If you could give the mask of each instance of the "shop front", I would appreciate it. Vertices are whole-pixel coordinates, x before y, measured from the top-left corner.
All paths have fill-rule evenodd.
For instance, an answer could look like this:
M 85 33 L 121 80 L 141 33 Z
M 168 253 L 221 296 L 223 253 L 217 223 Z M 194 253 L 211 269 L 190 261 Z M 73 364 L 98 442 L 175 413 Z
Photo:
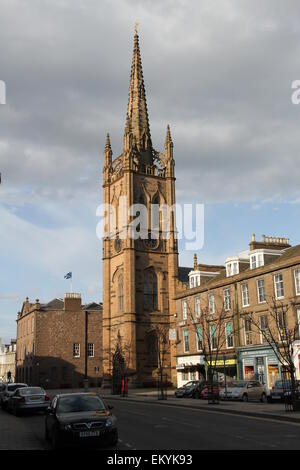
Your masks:
M 177 356 L 177 362 L 176 366 L 177 372 L 177 386 L 180 387 L 184 385 L 188 382 L 194 380 L 200 380 L 205 378 L 205 365 L 204 356 L 198 354 L 196 355 Z
M 247 380 L 258 380 L 266 386 L 267 390 L 270 390 L 273 386 L 276 380 L 281 379 L 281 369 L 279 361 L 272 348 L 265 345 L 256 346 L 249 346 L 242 348 L 237 348 L 239 373 L 240 379 Z
M 212 358 L 212 361 L 208 360 L 206 364 L 206 375 L 208 374 L 208 370 L 210 363 L 214 371 L 214 375 L 216 376 L 216 380 L 222 382 L 226 379 L 227 380 L 234 380 L 238 379 L 238 375 L 237 360 L 236 356 L 220 355 L 219 354 L 218 358 Z

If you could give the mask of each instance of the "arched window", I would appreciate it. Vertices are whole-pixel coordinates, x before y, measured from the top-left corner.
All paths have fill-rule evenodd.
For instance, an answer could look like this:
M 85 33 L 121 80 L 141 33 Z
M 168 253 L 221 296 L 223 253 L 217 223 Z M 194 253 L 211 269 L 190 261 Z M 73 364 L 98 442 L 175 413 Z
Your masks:
M 146 271 L 144 275 L 144 308 L 149 311 L 152 311 L 157 310 L 157 276 L 153 269 L 149 269 L 151 270 Z
M 123 279 L 123 275 L 121 274 L 118 279 L 118 304 L 119 312 L 123 312 L 124 306 L 124 290 Z
M 152 201 L 151 210 L 151 229 L 155 232 L 160 230 L 160 209 L 159 211 L 160 205 L 159 207 L 160 201 L 159 196 L 160 195 L 156 194 Z
M 155 331 L 151 331 L 147 333 L 146 338 L 146 343 L 147 361 L 147 365 L 150 367 L 157 368 L 158 366 L 158 340 L 157 335 Z

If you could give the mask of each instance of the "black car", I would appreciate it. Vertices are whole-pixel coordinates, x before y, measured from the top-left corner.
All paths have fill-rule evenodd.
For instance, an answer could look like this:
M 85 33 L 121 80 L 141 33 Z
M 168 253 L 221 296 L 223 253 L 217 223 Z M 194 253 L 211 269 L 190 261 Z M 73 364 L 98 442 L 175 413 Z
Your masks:
M 179 398 L 186 397 L 193 398 L 200 397 L 200 392 L 202 388 L 202 382 L 198 380 L 194 380 L 196 381 L 191 381 L 180 387 L 175 390 L 175 397 Z
M 66 445 L 77 445 L 82 443 L 116 445 L 118 441 L 117 421 L 115 416 L 110 411 L 112 407 L 106 405 L 104 401 L 96 394 L 88 393 L 71 393 L 67 394 L 56 395 L 53 399 L 50 406 L 47 411 L 45 422 L 45 435 L 46 439 L 51 441 L 52 448 L 56 449 Z

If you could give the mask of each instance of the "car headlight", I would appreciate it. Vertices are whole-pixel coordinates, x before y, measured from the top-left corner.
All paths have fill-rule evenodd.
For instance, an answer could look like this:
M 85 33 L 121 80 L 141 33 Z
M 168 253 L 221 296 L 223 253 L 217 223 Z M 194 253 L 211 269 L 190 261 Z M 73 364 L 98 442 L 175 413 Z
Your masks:
M 106 427 L 110 427 L 113 426 L 113 420 L 110 418 L 109 417 L 106 421 Z
M 68 431 L 72 429 L 71 425 L 69 424 L 64 426 L 64 430 Z

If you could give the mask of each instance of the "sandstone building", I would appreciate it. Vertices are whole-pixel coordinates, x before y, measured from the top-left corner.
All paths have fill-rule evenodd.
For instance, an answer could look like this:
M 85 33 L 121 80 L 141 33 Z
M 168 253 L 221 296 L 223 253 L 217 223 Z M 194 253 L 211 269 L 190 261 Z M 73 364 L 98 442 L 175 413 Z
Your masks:
M 102 361 L 101 357 L 102 341 L 102 304 L 92 303 L 82 306 L 80 294 L 71 293 L 65 295 L 64 300 L 55 299 L 43 305 L 37 299 L 35 303 L 30 303 L 27 297 L 17 319 L 16 380 L 33 385 L 40 385 L 46 388 L 58 388 L 79 387 L 83 386 L 85 375 L 87 376 L 90 386 L 97 385 L 102 376 Z
M 177 380 L 178 386 L 207 374 L 207 362 L 203 352 L 203 344 L 201 340 L 202 315 L 210 315 L 212 325 L 220 313 L 224 315 L 223 327 L 224 341 L 218 353 L 216 364 L 218 373 L 228 378 L 251 379 L 261 380 L 269 390 L 276 380 L 280 379 L 285 369 L 272 348 L 265 339 L 263 332 L 267 333 L 271 323 L 270 312 L 274 305 L 283 306 L 286 310 L 286 317 L 282 325 L 283 331 L 285 327 L 295 331 L 295 340 L 292 345 L 296 377 L 300 380 L 300 245 L 290 247 L 288 239 L 262 236 L 261 241 L 257 241 L 253 235 L 248 249 L 236 256 L 228 257 L 224 267 L 207 267 L 198 265 L 196 259 L 194 268 L 189 274 L 190 282 L 186 290 L 176 294 L 176 319 L 177 341 L 176 355 L 177 367 Z M 213 345 L 215 331 L 213 331 L 210 340 Z M 278 346 L 283 339 L 278 335 Z M 248 322 L 251 316 L 254 322 Z
M 156 332 L 159 327 L 168 331 L 174 322 L 175 302 L 175 291 L 180 287 L 180 277 L 186 273 L 178 267 L 178 249 L 175 237 L 175 216 L 171 216 L 168 237 L 164 237 L 163 222 L 160 216 L 155 216 L 152 207 L 166 205 L 170 207 L 175 203 L 175 165 L 173 153 L 173 145 L 169 125 L 167 128 L 164 153 L 158 152 L 153 147 L 150 131 L 138 35 L 136 31 L 134 38 L 134 46 L 129 89 L 129 96 L 122 154 L 113 159 L 110 138 L 107 134 L 104 156 L 103 179 L 104 203 L 112 205 L 116 212 L 116 218 L 113 230 L 104 236 L 103 241 L 103 360 L 104 374 L 111 376 L 113 355 L 120 335 L 124 349 L 129 350 L 128 367 L 133 373 L 132 381 L 141 385 L 150 384 L 157 377 L 158 367 L 157 354 L 159 346 Z M 147 220 L 153 222 L 154 234 L 150 233 L 147 221 L 139 227 L 140 235 L 136 240 L 129 236 L 129 225 L 133 218 L 121 206 L 121 201 L 125 197 L 129 208 L 134 204 L 142 204 L 147 208 Z M 166 352 L 164 367 L 165 373 L 174 381 L 176 380 L 175 355 L 175 343 L 170 343 L 167 337 Z

